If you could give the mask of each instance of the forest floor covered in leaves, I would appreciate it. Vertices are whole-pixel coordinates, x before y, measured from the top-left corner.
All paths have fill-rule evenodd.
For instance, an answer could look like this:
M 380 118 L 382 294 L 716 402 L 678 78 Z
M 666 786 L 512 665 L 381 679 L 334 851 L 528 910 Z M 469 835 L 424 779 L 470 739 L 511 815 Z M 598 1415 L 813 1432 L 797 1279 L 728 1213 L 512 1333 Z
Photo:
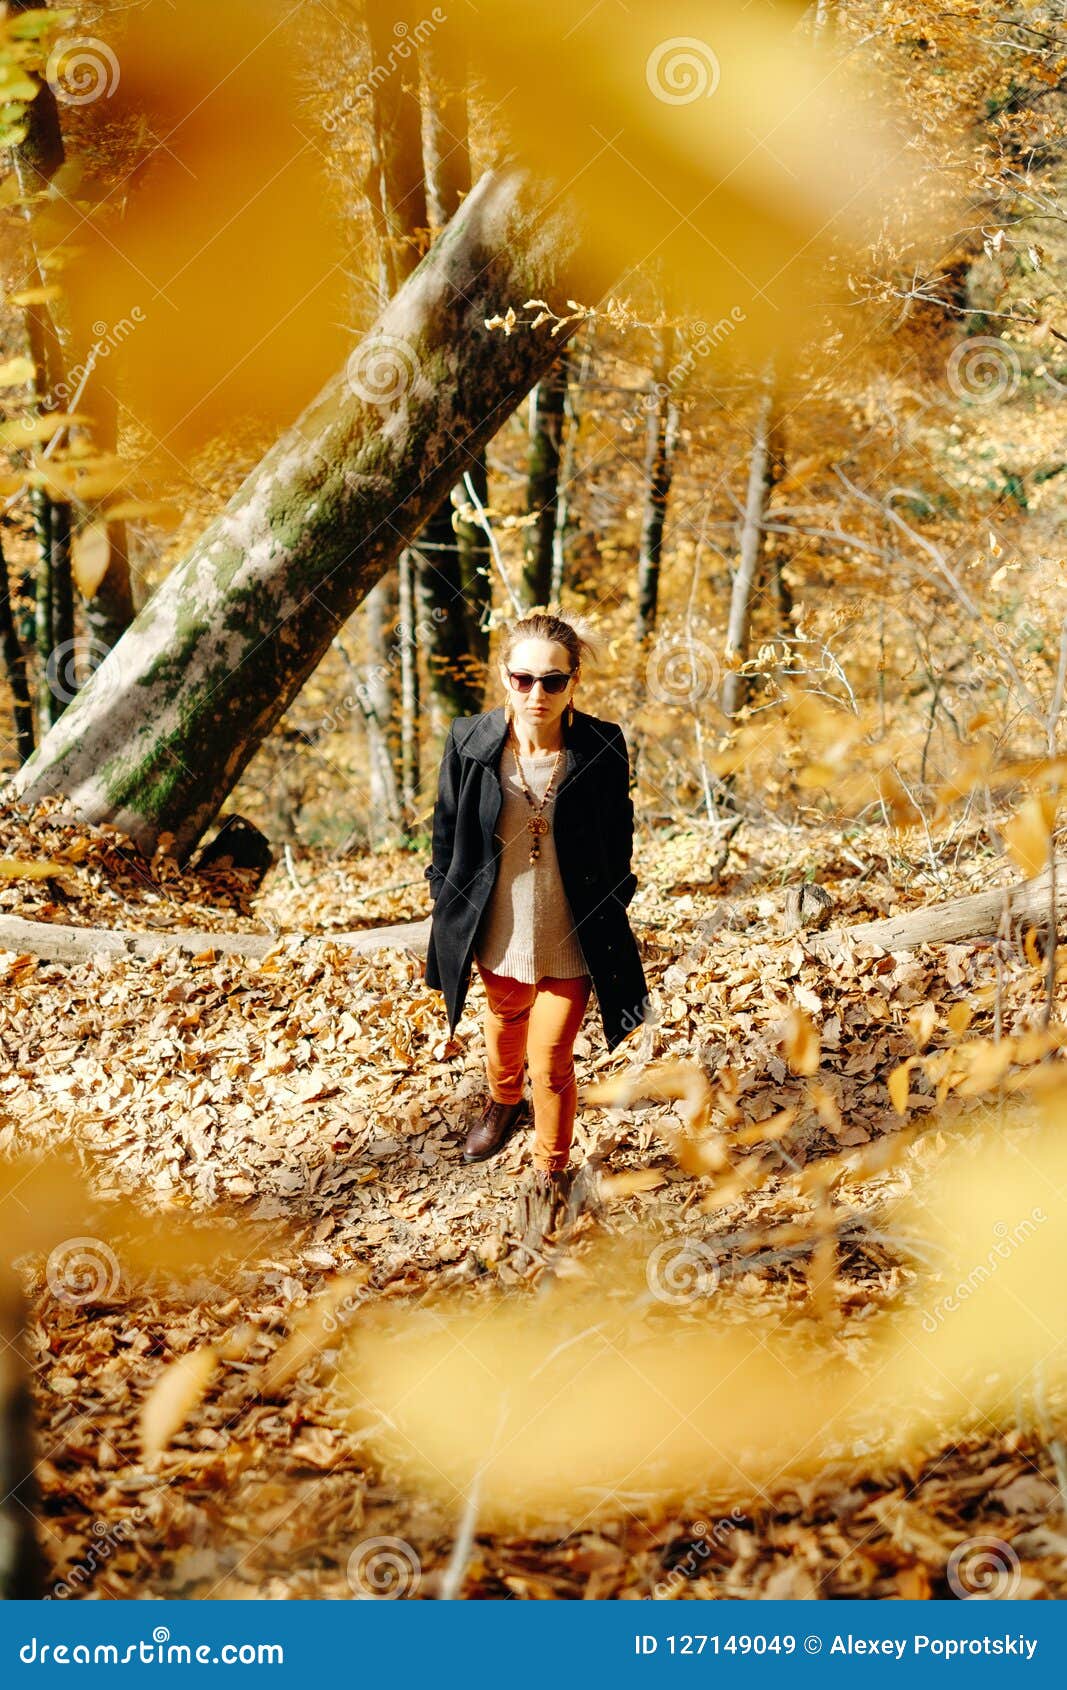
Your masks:
M 451 1046 L 440 997 L 425 987 L 421 958 L 395 949 L 364 956 L 327 944 L 295 962 L 281 947 L 257 963 L 203 954 L 67 966 L 0 951 L 0 1148 L 7 1159 L 65 1148 L 79 1159 L 87 1195 L 86 1236 L 118 1197 L 178 1232 L 203 1216 L 234 1217 L 241 1248 L 223 1262 L 197 1259 L 194 1225 L 187 1271 L 154 1273 L 123 1263 L 88 1296 L 55 1295 L 58 1237 L 17 1263 L 27 1299 L 40 1458 L 37 1512 L 49 1586 L 57 1596 L 351 1597 L 350 1556 L 367 1539 L 397 1537 L 419 1557 L 419 1597 L 457 1589 L 449 1566 L 463 1511 L 414 1492 L 366 1448 L 339 1401 L 335 1353 L 318 1349 L 273 1392 L 263 1382 L 305 1307 L 354 1275 L 398 1316 L 448 1286 L 473 1299 L 535 1294 L 510 1264 L 506 1220 L 530 1151 L 528 1128 L 488 1165 L 460 1161 L 465 1112 L 484 1095 L 478 978 Z M 702 1067 L 760 1164 L 760 1179 L 725 1203 L 704 1202 L 715 1182 L 677 1164 L 678 1105 L 640 1099 L 617 1109 L 580 1103 L 575 1155 L 604 1152 L 603 1212 L 580 1221 L 564 1270 L 579 1281 L 596 1237 L 641 1228 L 666 1237 L 684 1227 L 716 1249 L 725 1268 L 715 1300 L 732 1319 L 770 1321 L 810 1303 L 810 1250 L 767 1251 L 766 1238 L 810 1206 L 797 1178 L 816 1161 L 848 1158 L 919 1123 L 883 1178 L 899 1187 L 938 1133 L 931 1121 L 981 1092 L 981 1081 L 942 1101 L 927 1073 L 915 1068 L 905 1117 L 890 1098 L 888 1076 L 917 1051 L 972 1047 L 1038 1027 L 1045 980 L 1040 961 L 1005 939 L 862 955 L 828 965 L 784 921 L 786 890 L 806 875 L 827 888 L 842 925 L 1005 881 L 1007 866 L 972 846 L 933 864 L 925 837 L 867 831 L 858 839 L 828 825 L 737 840 L 721 880 L 709 879 L 707 838 L 675 825 L 637 843 L 639 890 L 630 913 L 662 1018 L 640 1055 Z M 1067 1533 L 1057 1481 L 1057 1450 L 1031 1430 L 988 1427 L 896 1464 L 871 1453 L 798 1485 L 762 1486 L 743 1499 L 701 1488 L 668 1504 L 626 1493 L 509 1531 L 474 1529 L 458 1588 L 466 1597 L 950 1597 L 949 1556 L 964 1538 L 1009 1542 L 1020 1566 L 1015 1596 L 1064 1597 Z M 236 875 L 141 861 L 115 832 L 72 824 L 51 804 L 34 817 L 0 813 L 0 915 L 107 928 L 341 932 L 426 916 L 421 860 L 403 853 L 299 861 L 300 889 L 279 865 L 255 894 Z M 910 1268 L 861 1224 L 839 1233 L 827 1343 L 845 1351 L 871 1312 L 909 1294 Z M 158 1456 L 143 1453 L 137 1417 L 165 1370 L 206 1344 L 222 1361 Z M 636 1038 L 607 1055 L 593 1002 L 576 1048 L 580 1086 L 633 1068 Z M 782 1025 L 799 1009 L 820 1040 L 816 1089 L 791 1070 Z M 756 1127 L 796 1108 L 787 1132 L 761 1143 Z M 1019 1044 L 1013 1071 L 1025 1083 L 1029 1052 Z

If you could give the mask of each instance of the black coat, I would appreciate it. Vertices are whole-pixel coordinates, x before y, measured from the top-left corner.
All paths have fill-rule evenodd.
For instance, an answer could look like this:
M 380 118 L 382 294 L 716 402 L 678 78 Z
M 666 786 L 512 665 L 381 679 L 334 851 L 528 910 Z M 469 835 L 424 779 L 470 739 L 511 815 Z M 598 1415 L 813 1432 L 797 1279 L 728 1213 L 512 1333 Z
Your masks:
M 626 911 L 638 883 L 631 869 L 633 818 L 628 750 L 621 726 L 575 709 L 573 725 L 561 721 L 565 753 L 555 791 L 552 825 L 561 878 L 592 979 L 609 1051 L 644 1020 L 648 1010 L 648 992 L 638 948 Z M 434 903 L 425 974 L 427 984 L 444 993 L 450 1034 L 458 1022 L 469 987 L 476 931 L 495 882 L 500 857 L 494 832 L 503 800 L 499 768 L 507 727 L 503 705 L 477 715 L 458 718 L 452 723 L 443 753 L 433 823 L 432 861 L 425 871 Z

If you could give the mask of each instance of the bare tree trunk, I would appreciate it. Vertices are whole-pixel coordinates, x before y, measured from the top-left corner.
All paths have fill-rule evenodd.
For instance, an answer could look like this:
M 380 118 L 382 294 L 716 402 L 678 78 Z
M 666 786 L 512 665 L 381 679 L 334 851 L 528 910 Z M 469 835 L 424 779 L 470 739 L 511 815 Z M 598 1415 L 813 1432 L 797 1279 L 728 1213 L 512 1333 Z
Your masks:
M 24 762 L 34 750 L 34 717 L 26 661 L 14 622 L 7 565 L 2 546 L 0 542 L 0 647 L 12 695 L 15 732 L 19 759 Z
M 773 366 L 768 364 L 763 375 L 752 442 L 747 494 L 741 531 L 738 562 L 733 579 L 727 634 L 727 654 L 741 662 L 747 655 L 768 495 L 772 483 L 771 428 L 775 399 Z M 728 669 L 723 682 L 722 707 L 726 716 L 733 716 L 744 704 L 747 692 L 747 679 L 736 669 Z
M 42 571 L 52 579 L 41 582 L 38 656 L 42 677 L 56 647 L 71 646 L 74 636 L 74 587 L 69 571 L 71 507 L 59 518 L 57 535 L 47 493 L 37 488 L 34 497 Z M 35 390 L 39 410 L 58 409 L 66 371 L 77 363 L 77 344 L 88 339 L 81 324 L 77 333 L 55 302 L 35 302 L 26 307 L 26 323 L 31 357 L 35 367 Z M 25 197 L 44 191 L 66 160 L 57 100 L 49 83 L 35 76 L 39 91 L 27 110 L 27 135 L 14 154 L 19 190 Z M 90 666 L 94 666 L 131 623 L 133 614 L 124 522 L 107 526 L 110 561 L 98 588 L 85 609 L 90 636 Z M 116 404 L 98 380 L 93 390 L 94 441 L 101 450 L 114 450 L 116 443 Z M 40 689 L 42 733 L 62 712 L 67 698 L 51 689 Z M 40 284 L 54 280 L 41 261 L 36 242 L 34 206 L 26 206 L 29 239 Z M 47 9 L 44 0 L 8 0 L 7 15 Z M 73 679 L 72 651 L 57 660 Z M 47 623 L 43 616 L 46 603 L 50 607 Z
M 428 216 L 432 238 L 437 238 L 471 188 L 471 167 L 468 135 L 467 66 L 464 45 L 456 30 L 446 22 L 422 42 L 419 52 L 423 80 L 422 107 L 423 168 Z
M 76 691 L 78 683 L 75 659 L 73 582 L 71 562 L 72 512 L 70 503 L 55 501 L 52 506 L 51 537 L 52 645 L 48 665 L 53 721 L 58 720 Z
M 123 520 L 109 522 L 106 528 L 108 552 L 107 564 L 100 581 L 84 603 L 83 612 L 89 643 L 88 653 L 90 670 L 98 666 L 133 621 L 134 610 L 127 526 Z M 116 452 L 118 443 L 118 409 L 116 395 L 94 372 L 92 396 L 93 430 L 94 441 L 102 452 Z M 114 367 L 113 359 L 109 364 L 109 373 Z
M 410 19 L 398 17 L 395 6 L 379 0 L 366 0 L 365 19 L 372 66 L 393 66 L 403 46 L 407 50 L 399 65 L 381 78 L 372 75 L 371 163 L 365 185 L 379 234 L 379 300 L 384 307 L 414 270 L 426 248 L 429 230 L 422 156 L 422 124 L 416 39 L 410 32 Z M 368 597 L 366 627 L 371 655 L 368 686 L 371 708 L 367 719 L 371 754 L 371 787 L 380 828 L 404 830 L 411 771 L 408 759 L 417 737 L 417 724 L 404 717 L 405 702 L 413 705 L 417 695 L 410 685 L 404 687 L 404 661 L 385 660 L 387 649 L 395 656 L 396 626 L 405 619 L 402 603 L 405 591 L 398 564 L 396 574 L 381 581 Z M 406 24 L 407 34 L 393 27 Z
M 456 522 L 460 578 L 468 637 L 470 688 L 473 704 L 471 713 L 481 710 L 484 699 L 490 646 L 489 615 L 492 604 L 491 551 L 488 535 L 481 524 L 460 515 Z M 483 508 L 489 504 L 488 472 L 484 447 L 473 456 L 466 473 Z M 472 503 L 464 482 L 454 489 L 454 498 L 461 501 L 460 510 L 466 510 Z
M 1067 859 L 1057 858 L 1039 875 L 987 893 L 971 894 L 888 918 L 806 935 L 805 944 L 817 953 L 831 953 L 845 942 L 877 945 L 888 951 L 909 950 L 926 943 L 944 943 L 1007 934 L 1027 924 L 1042 925 L 1048 920 L 1051 899 L 1059 913 L 1067 902 Z
M 565 351 L 530 395 L 530 403 L 527 499 L 527 516 L 535 519 L 524 530 L 524 562 L 522 596 L 526 606 L 547 605 L 552 586 L 558 507 L 559 475 L 568 374 L 568 361 Z
M 815 39 L 824 42 L 831 41 L 838 23 L 838 7 L 837 0 L 816 0 L 814 15 L 812 21 L 812 32 Z
M 56 607 L 64 611 L 62 587 L 58 592 L 54 576 L 53 526 L 53 501 L 43 488 L 33 488 L 31 499 L 38 548 L 36 595 L 37 718 L 39 734 L 44 735 L 62 710 L 50 682 Z M 65 159 L 55 94 L 46 81 L 33 74 L 39 92 L 26 109 L 26 135 L 12 153 L 19 192 L 26 201 L 43 192 Z M 34 300 L 24 308 L 29 354 L 34 367 L 32 410 L 40 415 L 57 408 L 56 394 L 63 382 L 65 362 L 59 331 L 49 301 Z M 41 259 L 36 237 L 36 209 L 31 202 L 24 206 L 28 247 L 36 286 L 45 287 L 52 281 Z M 44 0 L 10 0 L 9 15 L 45 9 Z
M 463 467 L 558 356 L 560 337 L 526 327 L 508 337 L 484 326 L 508 301 L 550 296 L 599 298 L 611 278 L 580 245 L 564 209 L 546 209 L 548 189 L 513 170 L 486 173 L 438 241 L 347 362 L 252 473 L 181 564 L 173 569 L 16 778 L 16 792 L 29 802 L 58 791 L 85 820 L 109 821 L 151 853 L 167 833 L 178 861 L 187 858 L 262 741 L 288 707 L 347 619 L 459 477 Z
M 565 394 L 564 449 L 559 471 L 557 494 L 557 516 L 553 546 L 553 562 L 550 599 L 554 604 L 561 605 L 567 568 L 567 556 L 570 536 L 573 525 L 571 490 L 574 481 L 580 418 L 580 404 L 590 364 L 593 329 L 589 326 L 581 339 L 581 354 L 575 378 L 567 381 Z M 573 356 L 567 361 L 573 365 Z
M 419 740 L 420 706 L 416 635 L 417 612 L 416 565 L 410 548 L 405 548 L 400 557 L 398 567 L 399 595 L 399 628 L 401 695 L 401 766 L 403 818 L 406 832 L 411 828 L 415 814 L 419 780 Z
M 368 818 L 368 838 L 382 842 L 392 837 L 399 843 L 403 835 L 402 812 L 397 759 L 392 741 L 395 721 L 395 665 L 389 661 L 389 654 L 395 649 L 396 629 L 399 618 L 397 570 L 389 569 L 367 594 L 364 603 L 367 643 L 375 658 L 368 666 L 365 683 L 366 704 L 365 721 L 368 739 L 370 772 L 371 814 Z
M 388 65 L 399 56 L 402 62 L 387 76 L 372 79 L 372 161 L 368 191 L 377 216 L 384 259 L 385 297 L 391 297 L 417 266 L 428 244 L 428 218 L 423 168 L 418 54 L 408 19 L 408 39 L 395 33 L 395 25 L 406 21 L 397 17 L 396 5 L 385 0 L 365 0 L 365 15 L 372 61 L 376 65 Z
M 484 697 L 484 673 L 475 657 L 471 605 L 463 571 L 464 554 L 455 511 L 450 495 L 431 516 L 411 549 L 417 571 L 419 647 L 425 652 L 429 689 L 430 724 L 435 735 L 441 735 L 456 716 L 477 713 Z
M 35 532 L 38 545 L 38 558 L 35 579 L 35 643 L 37 658 L 36 697 L 38 733 L 44 737 L 56 719 L 48 665 L 53 645 L 52 629 L 53 615 L 52 590 L 52 502 L 41 489 L 35 489 L 32 504 Z
M 788 559 L 788 551 L 781 543 L 774 547 L 768 563 L 768 584 L 778 627 L 784 631 L 792 631 L 792 616 L 793 600 L 790 588 L 784 577 L 784 566 Z M 775 406 L 771 424 L 769 447 L 772 487 L 782 480 L 786 467 L 786 444 L 784 423 L 780 401 Z
M 482 627 L 491 598 L 488 538 L 480 527 L 456 519 L 456 503 L 462 508 L 470 502 L 461 483 L 430 518 L 414 551 L 419 565 L 419 586 L 433 733 L 439 738 L 455 716 L 479 712 L 484 698 L 488 635 Z M 433 238 L 437 239 L 471 187 L 466 85 L 467 69 L 464 47 L 453 24 L 445 21 L 421 44 L 423 161 L 428 215 Z M 482 503 L 488 502 L 484 451 L 473 455 L 468 468 Z
M 674 329 L 665 325 L 656 335 L 652 369 L 653 389 L 648 405 L 645 465 L 645 500 L 638 563 L 636 636 L 640 643 L 653 631 L 657 619 L 660 572 L 666 517 L 673 470 L 673 452 L 677 421 L 677 412 L 670 386 L 670 379 L 674 347 Z

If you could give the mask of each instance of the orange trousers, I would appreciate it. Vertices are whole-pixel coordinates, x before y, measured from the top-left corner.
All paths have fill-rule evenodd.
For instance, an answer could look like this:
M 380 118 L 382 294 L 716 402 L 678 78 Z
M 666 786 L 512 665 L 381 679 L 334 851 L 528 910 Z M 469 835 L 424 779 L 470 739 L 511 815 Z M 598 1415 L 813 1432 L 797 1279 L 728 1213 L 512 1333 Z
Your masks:
M 577 1088 L 573 1047 L 592 989 L 589 973 L 571 978 L 543 976 L 534 986 L 493 972 L 476 963 L 486 991 L 485 1027 L 488 1086 L 495 1101 L 514 1103 L 523 1096 L 524 1062 L 529 1065 L 534 1115 L 534 1166 L 546 1170 L 560 1170 L 568 1165 L 577 1106 Z

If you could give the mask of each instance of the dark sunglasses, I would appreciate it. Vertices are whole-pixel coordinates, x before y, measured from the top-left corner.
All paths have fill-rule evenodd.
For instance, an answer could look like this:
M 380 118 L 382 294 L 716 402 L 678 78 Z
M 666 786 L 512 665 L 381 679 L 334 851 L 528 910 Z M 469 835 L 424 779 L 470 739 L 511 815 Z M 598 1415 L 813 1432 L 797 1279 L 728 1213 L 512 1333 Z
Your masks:
M 524 694 L 530 692 L 535 681 L 540 681 L 545 692 L 549 694 L 559 694 L 565 689 L 572 677 L 573 672 L 552 671 L 545 674 L 536 675 L 526 672 L 509 672 L 509 680 L 513 689 Z

